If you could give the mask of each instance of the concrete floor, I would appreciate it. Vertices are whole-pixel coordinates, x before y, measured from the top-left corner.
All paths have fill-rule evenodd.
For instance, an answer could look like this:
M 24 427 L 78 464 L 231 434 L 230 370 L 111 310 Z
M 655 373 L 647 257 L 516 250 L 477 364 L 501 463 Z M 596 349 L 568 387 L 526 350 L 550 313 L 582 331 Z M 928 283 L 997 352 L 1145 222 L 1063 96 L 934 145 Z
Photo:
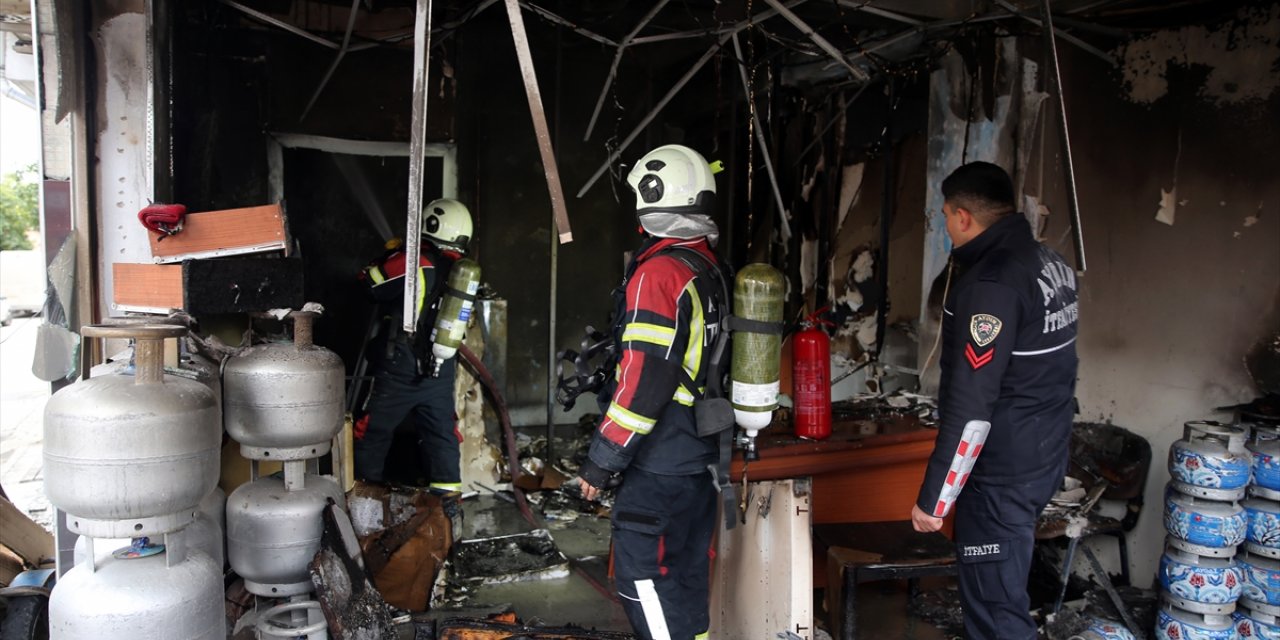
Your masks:
M 462 606 L 433 612 L 433 617 L 444 619 L 451 617 L 484 617 L 491 613 L 512 610 L 525 623 L 538 622 L 553 625 L 571 624 L 600 630 L 629 631 L 629 626 L 621 608 L 613 599 L 607 576 L 607 561 L 609 549 L 609 524 L 607 519 L 585 516 L 571 522 L 547 521 L 545 527 L 552 535 L 558 547 L 571 561 L 570 575 L 564 578 L 481 586 L 473 590 Z M 520 533 L 535 529 L 521 515 L 514 505 L 491 496 L 480 496 L 465 501 L 463 530 L 458 539 L 467 540 Z
M 50 384 L 38 379 L 30 372 L 35 348 L 37 327 L 43 320 L 38 317 L 14 318 L 10 326 L 0 328 L 0 482 L 11 501 L 47 529 L 52 527 L 53 512 L 43 494 L 42 460 L 40 444 L 43 436 L 43 408 L 50 394 Z
M 573 561 L 571 574 L 566 578 L 478 587 L 461 607 L 432 613 L 438 620 L 453 617 L 483 617 L 496 612 L 514 611 L 521 620 L 556 626 L 570 624 L 601 630 L 630 631 L 629 626 L 620 606 L 599 590 L 606 589 L 612 594 L 612 586 L 606 576 L 609 545 L 608 519 L 583 516 L 572 522 L 551 521 L 546 524 L 561 551 Z M 905 581 L 860 584 L 859 593 L 860 638 L 914 640 L 949 640 L 954 637 L 909 614 Z M 482 496 L 466 501 L 462 540 L 518 533 L 531 530 L 514 505 L 489 496 Z M 924 589 L 945 589 L 955 583 L 950 579 L 939 579 L 922 583 Z M 814 610 L 823 618 L 821 596 L 818 590 Z M 826 626 L 825 619 L 814 621 L 818 629 Z M 820 633 L 814 639 L 828 637 Z

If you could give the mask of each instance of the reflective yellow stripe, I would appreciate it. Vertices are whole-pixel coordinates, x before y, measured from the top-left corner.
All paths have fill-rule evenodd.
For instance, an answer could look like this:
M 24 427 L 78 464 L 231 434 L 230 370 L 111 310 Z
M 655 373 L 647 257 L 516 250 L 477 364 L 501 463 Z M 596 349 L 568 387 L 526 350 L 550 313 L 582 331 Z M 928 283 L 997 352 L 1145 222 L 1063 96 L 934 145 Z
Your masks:
M 699 373 L 702 359 L 705 336 L 705 317 L 700 297 L 691 280 L 684 290 L 691 302 L 691 316 L 689 324 L 689 330 L 688 343 L 681 364 L 691 379 L 696 379 Z M 695 397 L 691 390 L 682 384 L 678 387 L 672 399 L 683 406 L 693 406 Z M 704 391 L 700 387 L 699 392 Z
M 693 406 L 695 401 L 695 396 L 687 390 L 684 385 L 680 385 L 673 396 L 673 400 L 678 403 L 685 406 Z
M 698 634 L 694 636 L 694 640 L 708 640 L 709 636 L 709 631 Z
M 423 310 L 426 297 L 425 274 L 425 270 L 419 266 L 418 272 L 417 291 L 417 300 L 416 307 L 418 315 L 420 316 Z
M 462 483 L 441 483 L 433 482 L 428 485 L 428 489 L 438 489 L 450 491 L 462 491 Z
M 691 280 L 685 289 L 691 301 L 691 316 L 689 326 L 689 336 L 683 363 L 684 368 L 689 372 L 691 378 L 696 379 L 702 360 L 703 343 L 705 338 L 705 317 L 700 297 Z
M 612 403 L 606 413 L 606 416 L 615 423 L 628 430 L 643 435 L 647 435 L 652 429 L 657 419 L 648 418 L 635 413 L 615 403 Z
M 675 329 L 654 324 L 634 322 L 626 325 L 622 337 L 623 342 L 637 341 L 651 343 L 661 346 L 668 347 L 673 343 L 675 335 Z
M 386 278 L 377 267 L 372 266 L 366 268 L 366 272 L 367 272 L 371 281 L 376 285 L 385 282 Z

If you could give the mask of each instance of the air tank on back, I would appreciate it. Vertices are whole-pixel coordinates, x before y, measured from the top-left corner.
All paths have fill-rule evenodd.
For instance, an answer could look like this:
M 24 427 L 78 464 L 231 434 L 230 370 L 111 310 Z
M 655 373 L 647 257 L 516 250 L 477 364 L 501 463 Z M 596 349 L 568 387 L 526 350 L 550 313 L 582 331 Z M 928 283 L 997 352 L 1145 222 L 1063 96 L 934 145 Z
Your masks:
M 292 344 L 282 343 L 258 345 L 227 361 L 223 375 L 223 387 L 226 430 L 241 446 L 242 455 L 249 459 L 290 460 L 315 458 L 328 452 L 334 435 L 341 429 L 344 418 L 344 365 L 338 354 L 312 343 L 312 325 L 315 313 L 293 312 L 288 315 L 294 322 L 294 339 Z
M 85 337 L 112 338 L 136 338 L 136 376 L 112 375 L 90 378 L 61 390 L 50 398 L 45 408 L 43 452 L 46 495 L 52 504 L 68 514 L 68 526 L 73 532 L 100 538 L 120 538 L 174 531 L 190 523 L 201 500 L 212 491 L 218 480 L 221 438 L 220 413 L 213 390 L 197 381 L 163 373 L 163 338 L 183 336 L 188 330 L 180 326 L 137 325 L 112 327 L 87 325 L 83 330 Z
M 766 264 L 749 264 L 735 278 L 733 297 L 733 311 L 736 323 L 733 328 L 730 396 L 737 424 L 747 432 L 745 457 L 749 460 L 756 458 L 755 438 L 759 430 L 769 426 L 778 403 L 785 280 L 778 270 Z M 737 320 L 749 321 L 745 325 Z
M 481 268 L 475 261 L 464 258 L 453 263 L 448 275 L 447 284 L 430 338 L 433 344 L 432 351 L 435 360 L 433 377 L 438 376 L 442 363 L 455 355 L 464 338 L 468 322 L 470 318 L 480 280 Z

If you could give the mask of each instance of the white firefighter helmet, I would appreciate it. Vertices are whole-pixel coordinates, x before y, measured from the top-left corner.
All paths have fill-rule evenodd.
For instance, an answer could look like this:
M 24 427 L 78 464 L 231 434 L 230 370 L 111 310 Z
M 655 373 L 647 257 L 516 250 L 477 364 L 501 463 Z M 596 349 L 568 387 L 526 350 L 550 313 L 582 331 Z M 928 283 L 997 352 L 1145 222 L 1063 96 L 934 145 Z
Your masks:
M 714 246 L 718 238 L 718 229 L 713 218 L 716 191 L 712 169 L 701 154 L 683 145 L 665 145 L 652 150 L 640 159 L 627 177 L 627 182 L 636 194 L 636 214 L 641 227 L 652 236 L 687 239 L 706 236 Z
M 682 145 L 664 145 L 651 151 L 640 159 L 627 177 L 627 181 L 637 196 L 636 215 L 661 212 L 683 214 L 710 214 L 714 205 L 715 185 L 711 169 L 704 157 L 696 151 Z
M 465 254 L 472 235 L 473 226 L 469 210 L 459 201 L 442 197 L 427 204 L 421 213 L 419 233 L 441 248 L 455 250 Z

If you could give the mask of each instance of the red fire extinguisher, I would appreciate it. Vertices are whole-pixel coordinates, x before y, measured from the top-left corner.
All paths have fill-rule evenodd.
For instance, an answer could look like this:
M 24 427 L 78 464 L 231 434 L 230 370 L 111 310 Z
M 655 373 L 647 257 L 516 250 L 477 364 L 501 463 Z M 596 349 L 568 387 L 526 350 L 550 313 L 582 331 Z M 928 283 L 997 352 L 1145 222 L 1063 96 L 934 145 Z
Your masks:
M 819 440 L 831 436 L 830 348 L 828 335 L 818 326 L 822 321 L 818 317 L 827 310 L 824 308 L 809 316 L 802 324 L 802 329 L 792 337 L 794 428 L 796 437 Z

